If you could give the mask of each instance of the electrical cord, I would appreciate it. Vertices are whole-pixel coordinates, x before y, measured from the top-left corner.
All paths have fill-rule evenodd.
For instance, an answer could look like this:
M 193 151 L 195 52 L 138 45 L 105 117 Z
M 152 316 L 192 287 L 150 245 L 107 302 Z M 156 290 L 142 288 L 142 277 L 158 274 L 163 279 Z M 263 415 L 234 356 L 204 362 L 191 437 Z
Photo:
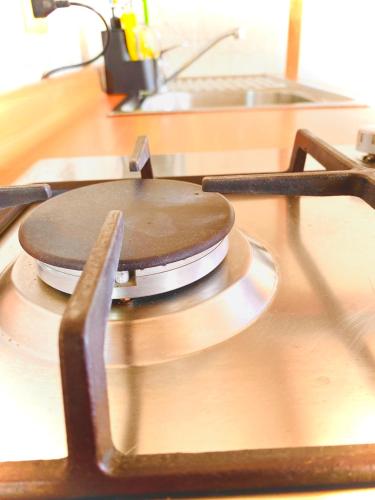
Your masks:
M 88 65 L 92 63 L 97 60 L 105 54 L 109 46 L 110 40 L 110 30 L 107 22 L 102 14 L 101 14 L 91 6 L 82 3 L 76 2 L 56 2 L 56 7 L 65 7 L 74 6 L 83 7 L 88 9 L 92 11 L 100 17 L 105 26 L 106 31 L 107 35 L 105 44 L 102 51 L 94 57 L 86 61 L 74 64 L 58 67 L 47 72 L 42 75 L 42 79 L 47 79 L 53 74 L 62 71 L 66 70 L 80 67 Z

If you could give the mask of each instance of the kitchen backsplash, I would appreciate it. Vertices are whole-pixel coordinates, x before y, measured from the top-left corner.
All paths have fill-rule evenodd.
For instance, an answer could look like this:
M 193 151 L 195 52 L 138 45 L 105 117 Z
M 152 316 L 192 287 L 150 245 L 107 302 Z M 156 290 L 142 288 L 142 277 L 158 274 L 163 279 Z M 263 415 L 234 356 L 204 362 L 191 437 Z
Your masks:
M 206 54 L 186 71 L 185 75 L 205 75 L 266 73 L 283 76 L 286 57 L 290 0 L 191 0 L 187 1 L 167 0 L 148 0 L 151 24 L 160 36 L 162 47 L 184 42 L 186 46 L 166 55 L 166 69 L 171 72 L 208 41 L 225 30 L 241 25 L 246 39 L 239 40 L 227 39 Z M 303 0 L 303 15 L 300 58 L 299 78 L 303 83 L 355 97 L 370 103 L 375 103 L 375 70 L 372 63 L 373 29 L 372 24 L 375 17 L 375 0 Z M 8 90 L 39 80 L 42 73 L 57 66 L 78 62 L 95 54 L 101 49 L 100 31 L 102 27 L 99 19 L 86 9 L 77 8 L 61 9 L 44 20 L 44 30 L 29 29 L 32 24 L 30 0 L 0 1 L 0 92 Z M 109 15 L 109 0 L 87 0 L 86 3 Z M 140 8 L 140 0 L 133 0 L 133 7 Z
M 204 2 L 197 0 L 186 2 L 171 0 L 148 0 L 150 16 L 150 23 L 160 35 L 162 48 L 177 43 L 184 42 L 188 45 L 166 56 L 167 69 L 173 70 L 186 58 L 190 57 L 199 47 L 222 32 L 240 25 L 245 35 L 243 40 L 226 40 L 213 49 L 186 72 L 190 75 L 266 73 L 283 74 L 286 54 L 289 6 L 289 0 L 209 0 Z M 88 11 L 78 8 L 61 9 L 49 16 L 46 22 L 49 30 L 45 33 L 32 33 L 26 31 L 25 14 L 25 3 L 31 0 L 14 0 L 10 2 L 0 2 L 0 62 L 2 69 L 0 80 L 0 91 L 9 89 L 38 80 L 43 72 L 57 66 L 77 62 L 97 53 L 101 46 L 100 31 L 102 27 L 99 20 Z M 108 2 L 104 0 L 87 0 L 86 3 L 104 13 L 109 11 Z

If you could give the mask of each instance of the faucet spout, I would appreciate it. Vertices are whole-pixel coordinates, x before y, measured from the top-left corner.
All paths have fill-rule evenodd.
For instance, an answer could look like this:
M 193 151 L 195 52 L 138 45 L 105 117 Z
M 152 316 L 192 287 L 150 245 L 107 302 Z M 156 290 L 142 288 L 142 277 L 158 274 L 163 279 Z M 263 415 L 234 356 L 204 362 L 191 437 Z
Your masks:
M 227 38 L 232 37 L 237 39 L 241 38 L 241 30 L 238 26 L 237 28 L 225 32 L 221 34 L 211 41 L 198 52 L 189 59 L 170 75 L 164 79 L 163 84 L 167 83 L 172 80 L 173 80 L 181 73 L 190 66 L 202 56 L 212 48 L 220 42 Z

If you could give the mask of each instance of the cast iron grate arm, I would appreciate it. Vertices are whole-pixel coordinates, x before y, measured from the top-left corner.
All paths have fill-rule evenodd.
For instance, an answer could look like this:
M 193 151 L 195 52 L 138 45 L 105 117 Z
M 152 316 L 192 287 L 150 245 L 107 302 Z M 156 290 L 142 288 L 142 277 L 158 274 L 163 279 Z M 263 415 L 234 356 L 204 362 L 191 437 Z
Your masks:
M 373 208 L 375 208 L 375 169 L 363 163 L 350 159 L 340 152 L 306 130 L 299 130 L 296 135 L 294 146 L 288 171 L 278 173 L 261 173 L 227 176 L 210 176 L 203 179 L 202 186 L 204 191 L 211 191 L 226 194 L 279 195 L 302 196 L 327 196 L 350 195 L 360 197 Z M 314 171 L 304 172 L 305 162 L 308 153 L 324 167 L 327 171 Z
M 78 474 L 87 473 L 97 473 L 114 452 L 111 436 L 106 378 L 104 360 L 104 334 L 112 301 L 112 293 L 123 240 L 124 223 L 121 211 L 111 211 L 108 215 L 86 263 L 81 277 L 73 294 L 70 298 L 62 319 L 59 336 L 59 348 L 68 448 L 68 460 L 71 470 Z
M 31 184 L 33 185 L 11 186 L 0 186 L 0 235 L 4 232 L 21 213 L 32 203 L 45 201 L 53 195 L 52 190 L 49 184 Z
M 36 202 L 44 201 L 52 196 L 52 191 L 49 184 L 30 184 L 32 185 L 12 186 L 0 186 L 0 209 L 33 203 Z
M 153 172 L 150 154 L 149 142 L 147 136 L 138 136 L 133 152 L 129 160 L 129 170 L 132 172 L 141 172 L 141 179 L 151 179 L 154 177 Z

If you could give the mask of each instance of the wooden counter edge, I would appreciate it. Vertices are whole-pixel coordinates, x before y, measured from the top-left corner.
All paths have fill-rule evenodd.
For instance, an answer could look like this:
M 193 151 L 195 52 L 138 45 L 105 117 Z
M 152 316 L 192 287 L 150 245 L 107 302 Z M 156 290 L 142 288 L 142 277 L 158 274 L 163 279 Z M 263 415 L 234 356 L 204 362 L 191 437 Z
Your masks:
M 100 90 L 100 82 L 97 68 L 91 67 L 80 71 L 38 82 L 0 96 L 0 170 L 2 178 L 9 178 L 14 177 L 14 170 L 19 158 L 23 157 L 53 136 L 58 134 L 80 117 L 90 108 L 94 107 L 107 96 Z

